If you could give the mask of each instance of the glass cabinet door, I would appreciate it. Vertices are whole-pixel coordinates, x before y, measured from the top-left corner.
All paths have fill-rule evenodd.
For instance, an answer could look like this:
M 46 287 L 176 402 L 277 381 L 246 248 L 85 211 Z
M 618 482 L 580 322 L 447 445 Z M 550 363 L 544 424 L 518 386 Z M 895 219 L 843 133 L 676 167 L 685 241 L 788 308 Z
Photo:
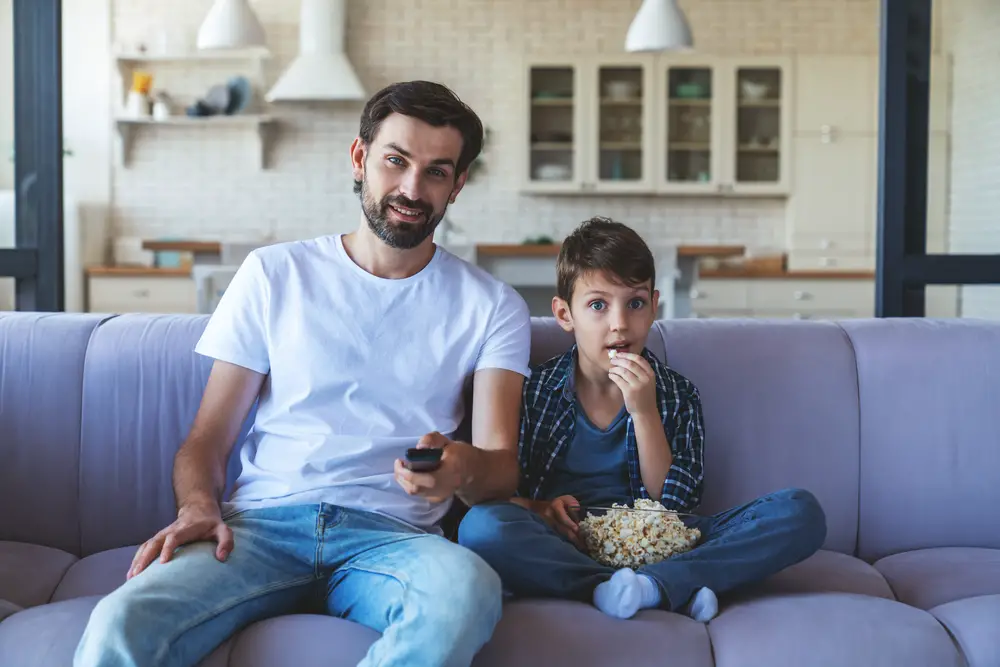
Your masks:
M 646 111 L 648 100 L 647 67 L 640 64 L 607 63 L 598 65 L 596 75 L 596 93 L 597 97 L 595 175 L 598 186 L 603 191 L 628 189 L 644 185 L 649 176 L 646 163 L 647 133 Z
M 715 190 L 719 181 L 717 152 L 718 134 L 716 119 L 717 108 L 715 71 L 709 66 L 669 65 L 660 73 L 664 78 L 666 97 L 663 101 L 664 125 L 662 153 L 659 159 L 663 160 L 663 178 L 660 189 L 682 192 L 694 192 Z
M 781 108 L 785 83 L 781 67 L 737 67 L 735 73 L 735 92 L 736 108 L 733 174 L 733 182 L 736 187 L 777 186 L 783 181 L 783 160 L 788 147 L 782 145 L 785 108 Z
M 576 69 L 572 66 L 552 65 L 532 65 L 528 73 L 530 90 L 528 179 L 528 188 L 539 191 L 556 191 L 573 189 L 581 177 L 576 156 L 576 143 L 579 138 L 575 134 L 579 111 L 578 105 L 579 93 Z

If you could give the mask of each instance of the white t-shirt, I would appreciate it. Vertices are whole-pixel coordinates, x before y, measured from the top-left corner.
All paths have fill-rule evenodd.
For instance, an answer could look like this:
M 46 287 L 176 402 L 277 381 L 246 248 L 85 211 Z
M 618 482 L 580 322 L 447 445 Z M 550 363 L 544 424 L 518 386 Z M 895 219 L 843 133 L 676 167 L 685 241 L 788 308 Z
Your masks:
M 268 374 L 261 392 L 255 422 L 241 448 L 242 471 L 223 513 L 280 504 L 325 503 L 387 514 L 425 530 L 435 530 L 451 501 L 435 504 L 407 494 L 394 479 L 393 464 L 424 435 L 435 430 L 451 438 L 470 409 L 462 397 L 476 370 L 499 367 L 529 376 L 530 317 L 524 300 L 508 285 L 439 247 L 427 267 L 407 279 L 383 279 L 366 272 L 346 255 L 340 234 L 258 248 L 245 260 L 225 292 L 195 349 L 198 353 Z

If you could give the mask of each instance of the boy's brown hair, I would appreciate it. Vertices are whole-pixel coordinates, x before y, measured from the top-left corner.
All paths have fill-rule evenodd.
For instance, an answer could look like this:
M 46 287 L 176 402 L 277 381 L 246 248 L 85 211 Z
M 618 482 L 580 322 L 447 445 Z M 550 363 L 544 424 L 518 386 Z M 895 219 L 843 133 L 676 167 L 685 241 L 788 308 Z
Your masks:
M 563 241 L 557 261 L 557 295 L 566 302 L 570 303 L 576 281 L 584 274 L 592 272 L 602 272 L 621 283 L 630 286 L 642 285 L 649 281 L 651 291 L 655 282 L 655 263 L 651 251 L 640 235 L 628 226 L 605 217 L 598 216 L 583 222 Z

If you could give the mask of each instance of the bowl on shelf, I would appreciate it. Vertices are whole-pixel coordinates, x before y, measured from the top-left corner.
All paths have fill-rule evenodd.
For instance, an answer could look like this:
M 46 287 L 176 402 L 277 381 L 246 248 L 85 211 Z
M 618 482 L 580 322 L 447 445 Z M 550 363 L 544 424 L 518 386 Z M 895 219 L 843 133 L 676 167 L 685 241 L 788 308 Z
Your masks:
M 638 97 L 639 91 L 639 86 L 636 82 L 625 80 L 608 81 L 605 85 L 605 93 L 608 98 L 615 100 L 628 100 Z
M 548 181 L 554 181 L 569 180 L 572 172 L 570 167 L 562 164 L 543 164 L 536 167 L 534 171 L 534 176 L 537 180 Z

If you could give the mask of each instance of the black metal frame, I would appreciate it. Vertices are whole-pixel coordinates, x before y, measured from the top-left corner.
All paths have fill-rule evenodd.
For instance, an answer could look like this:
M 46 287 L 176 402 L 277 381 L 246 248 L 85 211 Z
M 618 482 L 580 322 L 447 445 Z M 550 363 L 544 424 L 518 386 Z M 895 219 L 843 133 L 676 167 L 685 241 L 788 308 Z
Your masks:
M 15 171 L 15 248 L 0 250 L 0 277 L 15 277 L 15 309 L 23 311 L 60 311 L 64 309 L 63 167 L 62 123 L 61 30 L 61 0 L 13 0 Z
M 925 313 L 925 287 L 930 284 L 1000 284 L 1000 255 L 929 255 L 926 251 L 927 185 L 932 0 L 882 0 L 881 28 L 878 235 L 878 251 L 876 267 L 876 317 L 923 317 Z

